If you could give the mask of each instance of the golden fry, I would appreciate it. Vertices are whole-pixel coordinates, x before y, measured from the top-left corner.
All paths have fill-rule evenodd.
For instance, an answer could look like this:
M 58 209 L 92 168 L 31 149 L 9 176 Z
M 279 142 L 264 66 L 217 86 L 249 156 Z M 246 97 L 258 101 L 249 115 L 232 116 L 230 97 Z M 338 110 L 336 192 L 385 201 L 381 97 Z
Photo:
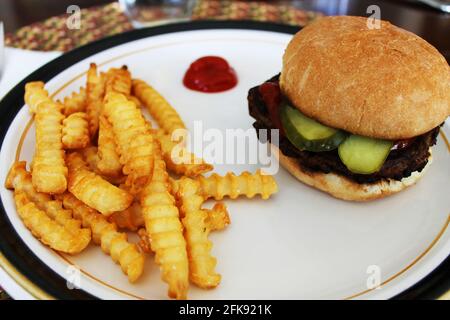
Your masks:
M 212 209 L 204 209 L 207 213 L 207 217 L 205 221 L 207 228 L 211 231 L 217 231 L 222 230 L 228 226 L 231 222 L 226 206 L 223 202 L 219 202 L 214 205 Z
M 87 75 L 87 81 L 86 104 L 86 112 L 88 116 L 89 126 L 89 132 L 92 139 L 95 136 L 98 130 L 99 124 L 99 117 L 102 110 L 103 103 L 103 99 L 105 88 L 105 76 L 97 73 L 97 67 L 95 63 L 91 63 Z
M 177 196 L 181 201 L 181 209 L 184 215 L 182 220 L 185 230 L 185 237 L 187 244 L 187 248 L 189 260 L 189 276 L 191 281 L 196 285 L 202 288 L 212 288 L 217 286 L 220 282 L 221 276 L 215 272 L 216 260 L 211 254 L 212 243 L 208 238 L 209 231 L 206 224 L 207 212 L 201 209 L 204 198 L 199 193 L 200 189 L 200 185 L 198 181 L 187 178 L 182 178 L 179 183 L 179 188 Z
M 137 201 L 132 203 L 132 205 L 126 209 L 122 211 L 113 213 L 108 219 L 110 222 L 114 222 L 119 228 L 126 229 L 132 231 L 136 231 L 140 227 L 144 226 L 144 220 L 142 212 L 142 208 L 139 202 Z
M 126 178 L 123 174 L 122 174 L 117 177 L 113 177 L 105 175 L 102 174 L 98 168 L 98 160 L 99 162 L 98 153 L 98 148 L 94 146 L 89 146 L 78 151 L 83 155 L 83 157 L 87 164 L 89 169 L 109 182 L 115 185 L 119 185 L 124 183 Z
M 31 201 L 28 198 L 24 191 L 15 191 L 14 194 L 15 201 L 18 213 L 26 227 L 31 231 L 33 235 L 43 243 L 55 250 L 71 254 L 79 253 L 86 247 L 89 242 L 81 241 L 64 227 L 60 225 L 50 218 L 45 212 L 41 210 Z
M 153 169 L 153 138 L 150 132 L 151 127 L 135 104 L 129 100 L 123 95 L 112 92 L 108 94 L 105 98 L 104 112 L 112 126 L 117 145 L 120 155 L 120 162 L 123 166 L 123 172 L 127 177 L 126 184 L 132 194 L 138 194 L 142 188 L 151 177 Z
M 192 153 L 191 153 L 184 148 L 181 143 L 174 142 L 169 135 L 164 134 L 161 130 L 152 130 L 153 134 L 159 142 L 161 146 L 163 157 L 168 169 L 176 174 L 183 175 L 190 177 L 194 177 L 212 170 L 213 166 L 207 163 L 202 159 L 197 157 Z
M 101 115 L 99 121 L 98 153 L 98 161 L 97 166 L 99 171 L 103 174 L 112 177 L 119 177 L 122 173 L 122 165 L 121 165 L 116 143 L 114 139 L 114 134 L 112 130 L 112 126 L 104 115 Z
M 37 192 L 32 184 L 31 174 L 26 169 L 26 162 L 22 161 L 13 164 L 8 174 L 6 182 L 6 187 L 20 192 L 24 192 L 28 199 L 34 203 L 38 209 L 45 211 L 45 213 L 57 223 L 62 226 L 79 239 L 80 245 L 85 244 L 86 247 L 89 244 L 91 237 L 90 229 L 82 229 L 80 221 L 72 218 L 72 211 L 63 209 L 61 201 L 53 200 L 49 194 Z
M 188 260 L 186 249 L 186 244 L 183 234 L 183 228 L 179 218 L 179 214 L 178 209 L 175 204 L 175 200 L 170 191 L 169 178 L 165 167 L 165 163 L 162 159 L 159 143 L 155 140 L 153 149 L 154 153 L 154 167 L 152 179 L 142 190 L 140 199 L 146 230 L 151 241 L 151 248 L 155 255 L 155 260 L 160 266 L 162 273 L 162 279 L 169 284 L 168 296 L 173 298 L 180 299 L 186 299 L 189 281 Z
M 32 164 L 32 181 L 37 191 L 55 194 L 61 193 L 65 191 L 67 187 L 67 168 L 65 164 L 63 146 L 61 141 L 62 137 L 62 122 L 64 117 L 61 112 L 62 105 L 55 102 L 49 98 L 48 93 L 44 88 L 44 82 L 32 82 L 25 85 L 25 100 L 31 111 L 35 113 L 36 139 L 36 149 Z
M 88 122 L 86 113 L 82 112 L 77 112 L 71 114 L 63 120 L 62 139 L 63 147 L 66 149 L 74 149 L 85 148 L 90 142 L 88 126 Z
M 95 244 L 100 245 L 102 249 L 105 253 L 110 255 L 114 262 L 118 263 L 121 267 L 122 271 L 127 275 L 130 282 L 135 282 L 142 274 L 144 269 L 145 257 L 139 250 L 137 245 L 128 242 L 126 233 L 118 232 L 114 223 L 109 223 L 106 218 L 74 197 L 72 194 L 66 192 L 65 194 L 61 196 L 65 208 L 72 210 L 75 217 L 81 220 L 85 227 L 89 227 L 92 231 L 93 239 Z
M 200 184 L 200 193 L 205 199 L 212 198 L 216 200 L 221 200 L 226 196 L 235 199 L 240 196 L 244 195 L 248 198 L 252 198 L 256 195 L 261 195 L 262 199 L 268 199 L 270 196 L 278 191 L 278 187 L 273 176 L 264 174 L 259 170 L 254 174 L 244 172 L 237 176 L 234 173 L 230 172 L 223 176 L 214 173 L 208 177 L 200 176 L 195 178 Z M 179 185 L 179 180 L 171 180 L 173 189 L 178 191 Z
M 145 253 L 150 254 L 154 253 L 153 252 L 151 249 L 150 239 L 147 232 L 145 228 L 142 228 L 138 230 L 137 233 L 140 239 L 138 243 L 139 248 Z
M 84 112 L 86 109 L 86 88 L 82 87 L 81 87 L 79 91 L 80 92 L 74 92 L 69 96 L 65 97 L 63 101 L 64 109 L 64 114 L 66 117 L 74 113 L 79 112 Z
M 177 129 L 182 129 L 187 130 L 181 118 L 175 109 L 153 88 L 142 80 L 134 79 L 132 88 L 134 96 L 136 96 L 146 107 L 151 115 L 157 122 L 160 128 L 162 128 L 166 133 L 170 135 Z
M 107 71 L 106 76 L 105 91 L 105 95 L 106 95 L 112 92 L 120 93 L 129 96 L 131 92 L 132 81 L 131 80 L 131 75 L 126 66 L 121 67 L 123 68 L 112 68 Z
M 100 176 L 89 170 L 81 155 L 75 152 L 68 155 L 66 160 L 69 168 L 69 179 L 68 190 L 77 198 L 92 208 L 93 208 L 105 215 L 110 215 L 114 212 L 124 210 L 129 207 L 134 198 L 127 192 L 111 184 Z

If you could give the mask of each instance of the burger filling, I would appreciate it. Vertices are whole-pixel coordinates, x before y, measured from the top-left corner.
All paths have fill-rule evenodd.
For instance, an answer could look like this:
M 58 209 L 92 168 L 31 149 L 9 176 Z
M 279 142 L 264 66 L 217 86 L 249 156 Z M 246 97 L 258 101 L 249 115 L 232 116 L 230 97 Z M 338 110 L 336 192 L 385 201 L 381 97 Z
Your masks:
M 251 116 L 256 120 L 253 125 L 259 134 L 259 129 L 280 129 L 279 148 L 284 155 L 296 159 L 303 170 L 316 172 L 340 174 L 358 183 L 374 183 L 384 179 L 400 180 L 411 175 L 412 172 L 421 171 L 426 165 L 430 156 L 429 148 L 436 143 L 436 138 L 439 132 L 439 126 L 424 134 L 411 139 L 396 141 L 383 140 L 353 135 L 343 131 L 325 126 L 307 117 L 291 105 L 287 98 L 283 96 L 279 88 L 278 75 L 259 86 L 250 89 L 248 96 L 249 110 Z

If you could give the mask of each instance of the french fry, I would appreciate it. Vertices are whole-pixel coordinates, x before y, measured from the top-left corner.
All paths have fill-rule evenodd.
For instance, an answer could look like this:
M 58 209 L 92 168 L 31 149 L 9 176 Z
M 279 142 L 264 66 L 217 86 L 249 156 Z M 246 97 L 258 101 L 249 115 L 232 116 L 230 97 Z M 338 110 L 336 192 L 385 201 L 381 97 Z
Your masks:
M 64 109 L 64 114 L 66 117 L 74 113 L 79 112 L 84 112 L 86 109 L 86 88 L 82 86 L 78 92 L 74 92 L 69 96 L 65 97 L 63 101 Z
M 86 112 L 88 116 L 89 126 L 89 132 L 92 139 L 97 133 L 99 125 L 99 117 L 102 110 L 103 103 L 103 99 L 105 88 L 105 76 L 97 73 L 97 67 L 95 63 L 91 63 L 87 75 L 86 103 Z
M 203 209 L 208 213 L 206 218 L 205 223 L 209 231 L 219 231 L 225 229 L 231 222 L 226 206 L 223 202 L 219 202 L 214 205 L 212 209 Z
M 174 142 L 169 135 L 165 134 L 162 130 L 152 130 L 152 132 L 161 145 L 163 157 L 168 169 L 172 172 L 179 175 L 184 175 L 190 177 L 194 177 L 212 170 L 213 166 L 207 163 L 202 159 L 197 157 L 192 153 L 191 153 L 184 148 L 181 143 Z
M 95 244 L 100 245 L 103 251 L 111 256 L 112 260 L 120 265 L 123 272 L 127 275 L 130 282 L 135 282 L 142 274 L 144 269 L 145 257 L 139 250 L 137 246 L 127 241 L 127 235 L 118 231 L 114 223 L 109 223 L 106 218 L 95 210 L 89 207 L 77 199 L 71 194 L 67 192 L 61 196 L 64 207 L 72 210 L 75 217 L 81 220 L 85 227 L 89 227 L 92 231 L 93 239 Z
M 78 151 L 83 155 L 83 158 L 86 162 L 88 166 L 89 169 L 109 182 L 115 185 L 119 185 L 124 183 L 126 178 L 123 174 L 118 175 L 120 176 L 115 177 L 107 176 L 108 175 L 103 175 L 98 168 L 98 160 L 99 162 L 98 153 L 98 148 L 94 146 L 89 146 Z
M 69 177 L 68 190 L 77 198 L 92 208 L 97 210 L 106 216 L 110 215 L 114 212 L 124 210 L 129 207 L 134 198 L 127 192 L 113 185 L 98 175 L 88 169 L 87 165 L 80 154 L 75 151 L 67 156 L 67 164 L 69 168 Z
M 71 211 L 63 209 L 61 201 L 53 200 L 49 194 L 37 192 L 32 184 L 31 175 L 26 169 L 26 162 L 20 161 L 13 164 L 8 174 L 6 182 L 6 187 L 20 192 L 24 192 L 28 199 L 34 203 L 38 209 L 45 211 L 45 213 L 57 223 L 62 226 L 79 239 L 80 245 L 85 244 L 84 247 L 88 245 L 91 238 L 91 234 L 89 229 L 82 229 L 80 220 L 73 219 Z
M 25 226 L 31 231 L 34 236 L 44 244 L 55 250 L 71 254 L 75 254 L 80 252 L 88 245 L 83 241 L 81 241 L 64 227 L 60 225 L 50 218 L 45 212 L 41 210 L 30 200 L 29 200 L 24 191 L 15 191 L 14 195 L 17 211 Z
M 165 132 L 170 135 L 177 129 L 186 129 L 183 121 L 175 109 L 169 104 L 165 98 L 160 95 L 157 91 L 145 82 L 134 78 L 132 88 L 133 95 L 137 97 L 146 107 L 151 115 Z
M 215 288 L 220 282 L 221 276 L 215 272 L 216 260 L 211 254 L 212 243 L 208 238 L 209 231 L 206 224 L 207 212 L 200 208 L 204 200 L 203 196 L 199 194 L 200 189 L 200 185 L 198 181 L 187 178 L 181 178 L 177 196 L 181 201 L 181 210 L 184 215 L 182 222 L 185 229 L 185 236 L 187 247 L 189 262 L 189 277 L 192 282 L 201 288 Z
M 175 199 L 170 192 L 169 178 L 165 167 L 165 163 L 162 159 L 159 143 L 155 140 L 153 148 L 154 154 L 154 166 L 152 178 L 142 191 L 140 196 L 143 216 L 144 218 L 146 231 L 151 239 L 151 248 L 155 255 L 155 260 L 160 266 L 162 273 L 162 278 L 169 286 L 168 295 L 173 298 L 180 299 L 186 299 L 189 282 L 188 261 L 186 249 L 186 244 L 183 234 L 183 228 L 179 218 L 179 214 L 178 209 L 175 204 Z
M 140 239 L 138 243 L 139 248 L 145 253 L 150 254 L 154 253 L 153 252 L 151 249 L 150 238 L 149 240 L 148 234 L 145 228 L 142 228 L 138 230 L 137 233 Z
M 112 177 L 119 177 L 122 173 L 122 165 L 121 165 L 116 143 L 114 139 L 114 134 L 112 130 L 112 127 L 107 118 L 103 115 L 101 115 L 99 121 L 98 153 L 98 161 L 97 166 L 99 171 L 103 174 Z
M 116 142 L 120 155 L 120 162 L 123 166 L 122 172 L 127 176 L 126 184 L 132 194 L 138 194 L 151 177 L 153 169 L 153 138 L 150 132 L 151 128 L 150 124 L 146 121 L 141 112 L 134 103 L 127 99 L 128 98 L 124 95 L 113 92 L 108 94 L 105 98 L 104 112 L 112 126 Z
M 110 222 L 114 222 L 119 228 L 126 229 L 132 231 L 136 231 L 140 227 L 144 226 L 144 220 L 142 212 L 142 208 L 138 200 L 132 203 L 132 205 L 126 209 L 122 211 L 113 213 L 108 219 Z
M 235 199 L 240 196 L 245 196 L 248 198 L 252 198 L 257 195 L 261 195 L 261 199 L 268 199 L 270 196 L 278 191 L 278 187 L 273 176 L 263 174 L 260 170 L 253 174 L 246 172 L 242 172 L 239 176 L 229 171 L 224 177 L 215 173 L 207 177 L 203 176 L 199 176 L 195 178 L 200 184 L 200 189 L 199 194 L 203 196 L 206 199 L 213 198 L 216 200 L 221 200 L 226 196 L 232 199 Z M 172 187 L 175 192 L 179 189 L 179 180 L 171 180 Z
M 62 138 L 62 122 L 64 117 L 61 112 L 62 106 L 49 98 L 48 93 L 44 88 L 44 82 L 31 82 L 26 84 L 25 89 L 25 100 L 30 108 L 31 112 L 35 113 L 36 139 L 36 149 L 32 164 L 32 181 L 37 191 L 55 194 L 61 193 L 65 191 L 67 187 L 67 169 L 64 159 L 64 152 L 61 140 Z
M 66 149 L 77 149 L 84 148 L 88 145 L 90 141 L 87 116 L 85 112 L 77 112 L 71 114 L 63 120 L 62 139 L 63 147 Z
M 132 84 L 131 75 L 126 66 L 119 68 L 112 68 L 107 71 L 106 76 L 105 91 L 105 95 L 111 92 L 121 93 L 127 96 L 131 95 L 131 88 Z

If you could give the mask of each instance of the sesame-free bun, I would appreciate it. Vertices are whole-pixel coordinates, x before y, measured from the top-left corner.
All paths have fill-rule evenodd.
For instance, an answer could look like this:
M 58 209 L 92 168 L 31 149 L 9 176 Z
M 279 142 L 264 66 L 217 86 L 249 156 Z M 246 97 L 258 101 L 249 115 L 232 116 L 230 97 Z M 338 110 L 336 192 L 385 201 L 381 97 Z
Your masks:
M 327 173 L 307 171 L 302 168 L 296 159 L 285 156 L 275 145 L 270 145 L 277 156 L 281 165 L 296 178 L 301 182 L 325 192 L 336 198 L 349 201 L 367 201 L 382 198 L 399 192 L 410 186 L 414 185 L 424 174 L 432 162 L 431 147 L 427 165 L 420 172 L 416 171 L 412 173 L 409 177 L 406 177 L 399 181 L 391 179 L 383 180 L 373 183 L 360 184 L 345 177 L 334 173 Z
M 388 22 L 382 20 L 379 29 L 368 29 L 368 18 L 345 16 L 320 18 L 304 28 L 294 36 L 285 51 L 280 79 L 281 89 L 295 107 L 305 114 L 328 126 L 345 130 L 352 133 L 382 139 L 402 139 L 418 136 L 438 126 L 450 115 L 450 68 L 445 59 L 435 48 L 423 39 Z

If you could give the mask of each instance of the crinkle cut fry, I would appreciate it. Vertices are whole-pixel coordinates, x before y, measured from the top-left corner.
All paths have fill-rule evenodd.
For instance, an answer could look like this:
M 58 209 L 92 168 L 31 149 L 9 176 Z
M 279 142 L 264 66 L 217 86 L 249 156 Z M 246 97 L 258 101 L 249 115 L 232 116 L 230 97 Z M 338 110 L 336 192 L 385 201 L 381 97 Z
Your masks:
M 169 286 L 168 295 L 173 298 L 180 299 L 186 299 L 189 284 L 188 259 L 186 249 L 186 244 L 183 234 L 183 228 L 179 218 L 179 214 L 178 209 L 175 204 L 175 199 L 170 192 L 170 186 L 164 160 L 162 159 L 160 147 L 158 142 L 154 140 L 154 166 L 152 178 L 142 191 L 140 196 L 143 215 L 148 236 L 152 239 L 151 244 L 152 251 L 155 252 L 155 260 L 160 266 L 162 273 L 162 278 Z
M 97 167 L 99 171 L 103 174 L 107 176 L 113 177 L 117 177 L 121 176 L 122 172 L 122 166 L 120 162 L 120 157 L 117 151 L 117 147 L 111 125 L 105 115 L 101 115 L 99 119 L 99 126 L 98 149 L 98 160 Z
M 80 252 L 89 244 L 81 241 L 64 227 L 60 225 L 53 220 L 42 210 L 41 210 L 27 197 L 25 192 L 15 190 L 14 197 L 18 214 L 27 228 L 31 231 L 34 236 L 44 244 L 55 250 L 71 254 L 75 254 Z
M 175 109 L 168 103 L 166 99 L 159 94 L 155 89 L 143 81 L 138 79 L 134 79 L 132 89 L 134 94 L 146 107 L 151 115 L 157 122 L 160 128 L 162 128 L 167 134 L 171 135 L 176 129 L 186 129 L 185 125 L 181 118 Z
M 67 169 L 64 158 L 65 155 L 61 141 L 62 137 L 62 122 L 64 117 L 61 112 L 62 105 L 56 103 L 48 96 L 48 92 L 44 88 L 44 82 L 31 82 L 26 84 L 25 89 L 25 101 L 30 108 L 31 112 L 35 113 L 36 141 L 35 152 L 32 164 L 32 178 L 33 184 L 38 191 L 53 194 L 63 193 L 67 187 Z
M 130 282 L 134 282 L 142 275 L 144 268 L 145 258 L 144 254 L 139 251 L 137 245 L 128 242 L 126 233 L 118 232 L 114 223 L 109 223 L 106 218 L 95 210 L 87 206 L 71 194 L 67 192 L 61 196 L 64 207 L 73 211 L 74 216 L 81 220 L 84 226 L 89 227 L 92 231 L 93 239 L 95 244 L 100 245 L 103 251 L 111 256 L 112 260 L 120 265 L 123 272 L 127 275 Z
M 182 222 L 184 227 L 189 261 L 189 276 L 191 281 L 196 285 L 202 288 L 215 288 L 220 282 L 221 276 L 215 272 L 216 260 L 211 254 L 212 243 L 208 238 L 209 231 L 206 224 L 207 212 L 201 208 L 204 199 L 199 193 L 200 186 L 198 181 L 193 180 L 189 178 L 182 178 L 180 181 L 180 187 L 176 196 L 181 200 L 181 209 L 184 215 Z
M 78 92 L 73 92 L 70 96 L 66 96 L 63 101 L 64 109 L 64 115 L 67 116 L 77 112 L 84 112 L 86 109 L 86 88 L 82 86 Z
M 122 174 L 121 174 L 117 177 L 113 177 L 102 174 L 98 168 L 98 148 L 94 146 L 89 146 L 80 150 L 79 150 L 87 164 L 89 169 L 99 175 L 106 180 L 115 185 L 119 185 L 124 183 L 126 177 Z
M 270 196 L 278 191 L 278 187 L 273 176 L 264 174 L 259 169 L 257 172 L 253 174 L 245 171 L 238 175 L 230 172 L 223 176 L 216 174 L 215 173 L 207 177 L 203 176 L 199 176 L 194 179 L 200 182 L 200 189 L 199 193 L 206 199 L 213 198 L 216 200 L 221 200 L 226 196 L 232 199 L 235 199 L 240 196 L 245 196 L 248 198 L 252 198 L 257 195 L 261 195 L 262 199 L 268 199 Z M 171 180 L 173 190 L 178 190 L 179 186 L 179 180 Z
M 107 117 L 112 126 L 116 142 L 120 155 L 120 162 L 123 166 L 123 173 L 127 176 L 126 185 L 132 194 L 138 194 L 151 177 L 153 169 L 153 138 L 151 132 L 151 126 L 146 120 L 137 106 L 124 95 L 112 92 L 105 97 L 104 113 Z
M 126 66 L 122 66 L 121 68 L 113 68 L 109 69 L 106 73 L 105 91 L 105 95 L 111 92 L 121 93 L 127 96 L 131 95 L 131 88 L 132 84 L 131 75 Z
M 139 202 L 133 202 L 133 204 L 128 208 L 122 211 L 113 213 L 113 214 L 107 218 L 110 222 L 114 222 L 119 228 L 128 230 L 132 231 L 136 231 L 145 224 L 142 212 L 142 208 Z M 225 204 L 222 202 L 218 202 L 210 209 L 204 209 L 207 214 L 206 224 L 208 229 L 212 231 L 221 230 L 231 223 L 228 211 Z
M 86 113 L 82 112 L 76 112 L 68 116 L 63 120 L 62 139 L 63 147 L 66 149 L 78 149 L 85 148 L 90 143 L 88 118 Z
M 103 99 L 105 87 L 105 75 L 97 73 L 97 67 L 95 63 L 91 63 L 89 69 L 87 73 L 86 112 L 88 116 L 89 126 L 89 132 L 92 139 L 97 133 L 99 125 L 99 117 L 102 110 L 103 104 Z
M 194 177 L 212 170 L 213 166 L 207 163 L 202 159 L 197 157 L 192 153 L 191 153 L 180 143 L 174 142 L 169 135 L 165 134 L 162 130 L 152 130 L 155 137 L 160 143 L 164 160 L 165 160 L 168 169 L 173 173 L 190 177 Z
M 111 184 L 100 176 L 89 170 L 86 163 L 81 155 L 77 152 L 73 152 L 67 156 L 66 160 L 69 168 L 69 180 L 68 189 L 76 198 L 105 215 L 110 215 L 114 212 L 124 210 L 129 207 L 133 200 L 133 196 L 126 191 L 119 188 Z
M 26 161 L 20 161 L 15 163 L 14 163 L 9 172 L 6 181 L 6 187 L 26 194 L 27 198 L 35 204 L 38 209 L 45 211 L 45 213 L 57 223 L 65 228 L 79 239 L 80 245 L 85 244 L 86 247 L 89 243 L 91 238 L 91 234 L 89 229 L 82 229 L 80 220 L 73 219 L 71 210 L 66 210 L 62 208 L 62 203 L 57 200 L 53 200 L 49 194 L 37 192 L 32 184 L 31 175 L 26 169 Z

